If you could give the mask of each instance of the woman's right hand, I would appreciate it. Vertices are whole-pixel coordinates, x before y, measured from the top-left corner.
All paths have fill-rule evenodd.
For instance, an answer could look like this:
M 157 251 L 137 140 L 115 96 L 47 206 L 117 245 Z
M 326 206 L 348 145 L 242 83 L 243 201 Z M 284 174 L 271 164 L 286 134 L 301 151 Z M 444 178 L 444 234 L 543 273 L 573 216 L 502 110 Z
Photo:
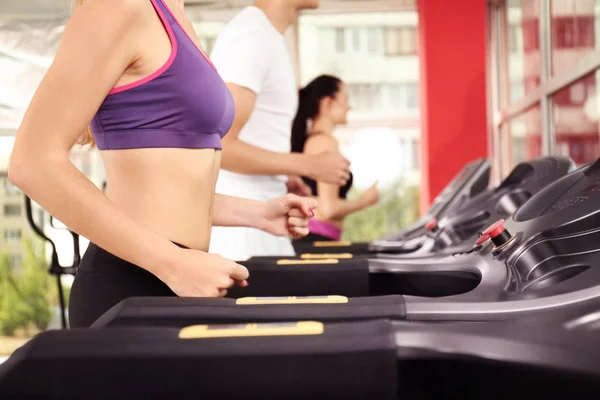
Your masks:
M 368 189 L 361 196 L 364 202 L 364 203 L 367 207 L 376 204 L 379 200 L 380 196 L 380 192 L 377 186 L 379 182 L 376 182 Z
M 160 277 L 179 297 L 223 297 L 227 294 L 227 290 L 236 284 L 242 287 L 246 287 L 249 274 L 248 270 L 243 266 L 216 254 L 211 254 L 197 250 L 177 248 L 171 257 L 168 268 L 165 268 L 166 276 Z

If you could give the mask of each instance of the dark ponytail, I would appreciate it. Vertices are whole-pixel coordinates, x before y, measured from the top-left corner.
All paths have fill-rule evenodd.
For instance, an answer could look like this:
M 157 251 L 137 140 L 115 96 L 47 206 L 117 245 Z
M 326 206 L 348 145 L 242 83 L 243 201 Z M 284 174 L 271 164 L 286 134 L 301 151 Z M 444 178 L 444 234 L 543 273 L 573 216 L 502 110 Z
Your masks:
M 307 121 L 316 118 L 319 112 L 319 107 L 322 99 L 326 97 L 335 97 L 340 88 L 341 80 L 333 76 L 327 75 L 321 75 L 313 80 L 305 87 L 299 91 L 298 111 L 293 121 L 291 139 L 291 151 L 294 152 L 302 153 L 308 136 L 307 127 Z

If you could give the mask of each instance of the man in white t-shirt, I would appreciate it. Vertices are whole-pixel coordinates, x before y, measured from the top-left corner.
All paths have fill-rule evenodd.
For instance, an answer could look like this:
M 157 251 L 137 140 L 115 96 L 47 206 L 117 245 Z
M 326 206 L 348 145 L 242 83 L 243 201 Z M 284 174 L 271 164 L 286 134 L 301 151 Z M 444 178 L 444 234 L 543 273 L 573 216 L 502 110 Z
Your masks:
M 305 176 L 321 181 L 343 185 L 349 177 L 349 163 L 337 150 L 315 155 L 291 153 L 291 126 L 297 110 L 298 91 L 294 68 L 285 44 L 284 33 L 296 20 L 299 10 L 317 8 L 319 0 L 256 0 L 253 6 L 246 7 L 229 22 L 216 40 L 210 57 L 234 97 L 236 106 L 236 116 L 232 127 L 223 140 L 222 163 L 216 189 L 217 193 L 265 201 L 277 198 L 289 191 L 296 191 L 309 196 L 310 190 L 298 177 Z M 224 227 L 213 227 L 210 251 L 235 260 L 244 260 L 252 256 L 265 255 L 295 255 L 289 238 L 277 237 L 252 228 Z

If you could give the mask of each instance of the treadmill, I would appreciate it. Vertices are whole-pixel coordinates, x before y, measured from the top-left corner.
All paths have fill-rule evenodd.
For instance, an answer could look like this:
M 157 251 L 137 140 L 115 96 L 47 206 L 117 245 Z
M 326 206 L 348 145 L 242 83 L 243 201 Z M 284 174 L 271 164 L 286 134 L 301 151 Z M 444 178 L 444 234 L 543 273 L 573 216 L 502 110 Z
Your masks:
M 462 168 L 459 172 L 433 201 L 427 213 L 416 221 L 400 230 L 382 238 L 382 240 L 395 241 L 405 238 L 409 238 L 419 236 L 427 231 L 426 226 L 433 220 L 437 220 L 442 219 L 447 212 L 459 206 L 465 201 L 477 195 L 488 188 L 490 179 L 490 162 L 483 158 L 472 161 Z
M 385 318 L 398 320 L 447 322 L 456 321 L 494 321 L 551 315 L 574 307 L 579 307 L 600 300 L 600 158 L 594 163 L 580 168 L 549 185 L 532 197 L 507 220 L 500 220 L 490 225 L 472 245 L 471 250 L 442 257 L 423 259 L 419 262 L 372 258 L 361 258 L 314 260 L 280 260 L 276 263 L 252 264 L 248 288 L 232 288 L 229 299 L 205 299 L 151 298 L 127 299 L 100 318 L 94 326 L 137 325 L 171 326 L 206 321 L 213 323 L 238 323 L 249 316 L 258 321 L 279 322 L 312 318 L 334 323 L 363 318 Z
M 323 254 L 334 257 L 338 254 L 346 254 L 361 255 L 365 249 L 369 257 L 400 259 L 418 259 L 430 257 L 439 257 L 469 250 L 481 231 L 487 225 L 498 220 L 508 218 L 532 196 L 549 184 L 564 176 L 575 169 L 575 163 L 568 157 L 550 156 L 518 164 L 498 186 L 487 189 L 447 210 L 442 220 L 433 220 L 425 226 L 426 232 L 416 236 L 397 241 L 374 241 L 359 250 L 356 245 L 337 242 L 331 242 L 333 247 L 325 247 L 322 243 L 319 251 L 312 249 L 300 254 L 300 258 L 323 258 Z M 263 262 L 278 258 L 261 256 L 248 259 L 248 263 Z M 329 251 L 320 252 L 325 249 Z
M 448 399 L 502 399 L 514 397 L 532 399 L 564 398 L 595 399 L 600 388 L 600 349 L 597 345 L 599 304 L 554 317 L 490 322 L 433 324 L 377 319 L 339 323 L 324 323 L 315 319 L 282 323 L 243 323 L 231 325 L 191 325 L 183 327 L 122 327 L 52 331 L 41 333 L 15 352 L 0 368 L 0 398 L 171 399 L 223 398 L 298 399 Z
M 441 219 L 451 210 L 482 192 L 488 188 L 490 177 L 490 165 L 487 159 L 482 158 L 472 161 L 465 166 L 461 170 L 434 200 L 428 212 L 416 221 L 400 230 L 382 238 L 382 242 L 392 241 L 396 242 L 421 236 L 426 233 L 428 224 Z M 333 250 L 349 250 L 354 253 L 364 253 L 368 251 L 370 243 L 352 243 L 340 241 L 319 241 L 312 243 L 293 241 L 296 253 L 317 252 L 321 253 Z
M 48 237 L 44 231 L 43 219 L 40 225 L 36 224 L 34 220 L 33 213 L 32 200 L 26 195 L 24 195 L 25 199 L 26 213 L 27 220 L 34 233 L 49 244 L 51 248 L 51 257 L 48 269 L 48 273 L 56 277 L 56 281 L 59 304 L 61 315 L 61 328 L 67 329 L 67 317 L 66 310 L 67 308 L 64 291 L 61 279 L 63 275 L 70 275 L 74 276 L 81 260 L 79 240 L 79 235 L 76 233 L 67 229 L 70 233 L 73 241 L 73 260 L 71 265 L 67 266 L 62 266 L 59 262 L 57 248 L 54 242 Z M 58 227 L 55 219 L 50 215 L 50 226 L 55 229 L 66 229 Z
M 215 299 L 153 299 L 155 306 L 145 308 L 141 319 L 129 308 L 128 323 L 97 324 L 94 328 L 43 332 L 30 341 L 0 366 L 0 397 L 33 396 L 48 398 L 197 398 L 199 394 L 207 397 L 285 399 L 366 398 L 388 399 L 423 398 L 504 398 L 518 394 L 529 399 L 566 398 L 596 398 L 600 385 L 600 348 L 596 345 L 600 324 L 600 159 L 565 176 L 533 196 L 506 221 L 498 221 L 483 231 L 472 251 L 442 258 L 437 262 L 411 266 L 425 278 L 460 271 L 479 277 L 479 285 L 466 293 L 435 298 L 393 295 L 397 316 L 368 316 L 369 304 L 351 308 L 353 299 L 339 296 L 327 297 L 328 303 L 316 297 Z M 181 326 L 166 323 L 157 304 L 162 300 L 182 303 L 170 320 L 177 321 L 201 310 L 193 302 L 234 303 L 243 319 L 224 323 L 236 309 L 223 307 L 219 323 L 207 323 L 197 316 Z M 366 314 L 361 318 L 350 316 L 336 320 L 327 316 L 339 312 Z M 265 323 L 253 309 L 258 306 L 273 316 Z M 301 270 L 310 265 L 283 265 L 279 269 Z M 300 308 L 313 315 L 294 321 Z M 398 263 L 397 272 L 406 273 L 408 267 Z M 344 270 L 344 264 L 330 264 Z
M 399 259 L 408 258 L 408 259 L 446 255 L 469 250 L 481 231 L 488 225 L 498 220 L 508 218 L 531 197 L 551 183 L 575 170 L 575 164 L 569 157 L 561 157 L 550 156 L 518 164 L 498 186 L 487 190 L 449 211 L 443 219 L 429 223 L 427 234 L 399 243 L 390 242 L 373 244 L 374 249 L 380 251 L 379 257 Z

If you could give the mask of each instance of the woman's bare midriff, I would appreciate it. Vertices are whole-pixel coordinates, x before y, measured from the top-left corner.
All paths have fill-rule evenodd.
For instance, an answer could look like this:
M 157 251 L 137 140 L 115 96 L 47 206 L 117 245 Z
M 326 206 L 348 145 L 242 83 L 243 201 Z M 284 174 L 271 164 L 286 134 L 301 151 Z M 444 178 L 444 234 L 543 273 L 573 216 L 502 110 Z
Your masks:
M 344 222 L 344 218 L 334 219 L 329 219 L 321 218 L 317 207 L 317 210 L 315 210 L 315 217 L 316 219 L 334 226 L 340 229 L 343 229 Z
M 194 249 L 208 251 L 212 222 L 212 210 L 216 181 L 218 176 L 221 155 L 219 150 L 208 149 L 155 148 L 125 150 L 106 150 L 101 153 L 107 175 L 107 197 L 124 212 L 140 224 L 150 229 L 169 240 Z

